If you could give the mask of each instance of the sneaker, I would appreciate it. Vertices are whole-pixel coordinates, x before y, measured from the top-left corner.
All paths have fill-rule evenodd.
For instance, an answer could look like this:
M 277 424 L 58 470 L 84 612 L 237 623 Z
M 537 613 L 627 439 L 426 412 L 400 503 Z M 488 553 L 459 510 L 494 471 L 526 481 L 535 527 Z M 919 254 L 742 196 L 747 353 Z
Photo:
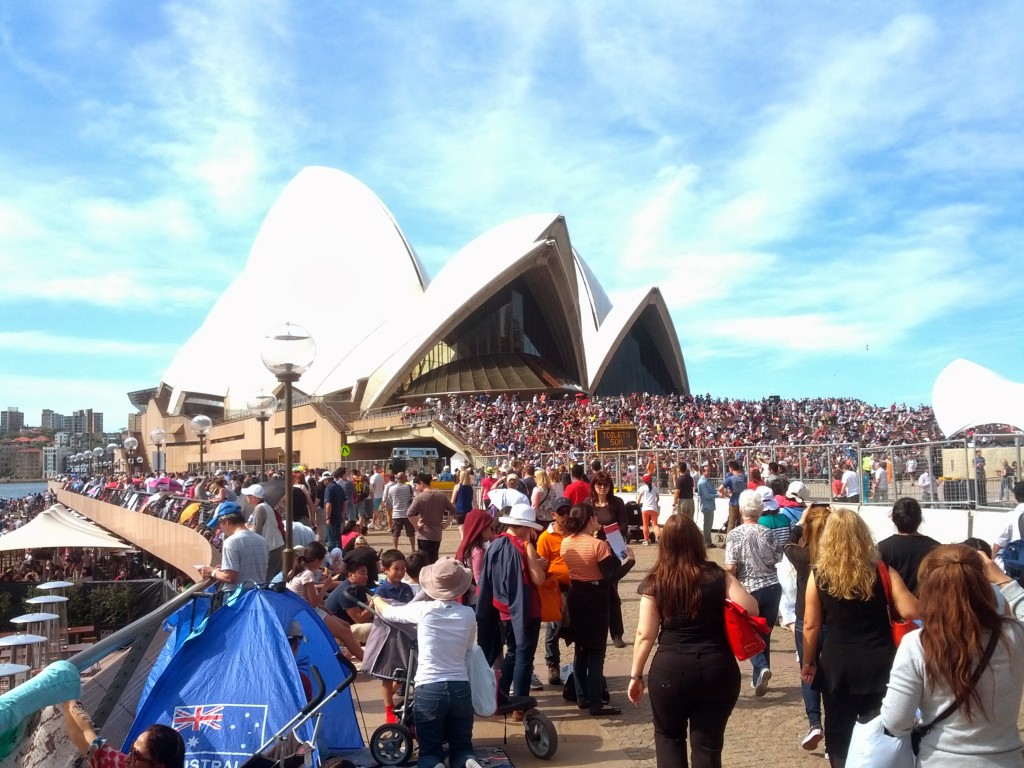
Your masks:
M 815 750 L 823 739 L 823 733 L 820 727 L 816 726 L 811 726 L 801 742 L 801 746 L 804 750 L 809 751 Z
M 385 706 L 385 724 L 397 724 L 398 720 L 394 708 L 390 706 Z
M 770 669 L 765 669 L 760 672 L 755 685 L 752 680 L 752 682 L 755 692 L 755 696 L 759 697 L 763 697 L 766 693 L 768 689 L 768 684 L 772 676 L 772 673 Z
M 650 545 L 650 541 L 645 539 L 642 543 L 643 546 L 648 546 Z
M 530 686 L 532 690 L 543 690 L 543 684 L 537 675 L 533 674 L 531 678 L 531 686 Z
M 548 665 L 548 683 L 555 686 L 562 685 L 562 681 L 560 677 L 560 667 L 557 665 Z
M 482 768 L 479 762 L 472 758 L 468 758 L 464 764 L 465 768 Z

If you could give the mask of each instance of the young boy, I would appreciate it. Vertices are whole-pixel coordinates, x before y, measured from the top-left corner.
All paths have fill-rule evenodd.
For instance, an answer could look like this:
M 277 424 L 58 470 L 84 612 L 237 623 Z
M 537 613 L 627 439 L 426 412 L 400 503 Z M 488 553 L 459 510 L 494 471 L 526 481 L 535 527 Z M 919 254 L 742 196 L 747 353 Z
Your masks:
M 413 591 L 411 586 L 403 581 L 407 570 L 407 565 L 405 556 L 400 550 L 392 549 L 384 552 L 381 556 L 381 562 L 385 579 L 374 589 L 374 595 L 397 604 L 404 604 L 410 602 L 413 598 Z M 395 713 L 395 704 L 394 697 L 399 684 L 393 677 L 381 677 L 381 689 L 382 697 L 385 707 L 385 716 L 386 722 L 391 724 L 399 722 Z
M 391 549 L 384 552 L 381 556 L 381 563 L 385 580 L 379 584 L 374 591 L 374 595 L 400 603 L 410 602 L 414 596 L 412 587 L 403 581 L 407 572 L 407 563 L 405 555 L 399 550 Z
M 419 576 L 422 569 L 427 563 L 426 557 L 421 552 L 417 551 L 409 555 L 406 561 L 406 582 L 411 588 L 414 596 L 419 594 L 421 590 L 419 582 Z

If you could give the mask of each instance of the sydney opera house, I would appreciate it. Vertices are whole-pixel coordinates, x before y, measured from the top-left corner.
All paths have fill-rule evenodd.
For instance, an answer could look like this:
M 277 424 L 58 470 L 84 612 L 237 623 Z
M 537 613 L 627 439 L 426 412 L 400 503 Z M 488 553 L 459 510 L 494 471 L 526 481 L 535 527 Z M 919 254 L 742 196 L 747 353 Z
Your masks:
M 296 384 L 293 462 L 316 466 L 338 465 L 343 444 L 352 459 L 389 456 L 391 445 L 404 441 L 433 441 L 449 453 L 463 449 L 456 436 L 400 416 L 402 409 L 436 397 L 507 393 L 558 396 L 636 392 L 688 393 L 686 369 L 677 335 L 660 290 L 652 286 L 611 302 L 595 275 L 573 247 L 564 216 L 549 213 L 527 216 L 499 225 L 462 247 L 431 279 L 385 204 L 360 181 L 338 170 L 312 166 L 301 171 L 281 193 L 259 229 L 247 263 L 167 369 L 158 386 L 128 394 L 140 413 L 133 417 L 131 429 L 152 461 L 157 449 L 148 435 L 159 426 L 167 432 L 164 466 L 171 471 L 197 467 L 200 458 L 198 440 L 189 427 L 192 416 L 207 414 L 215 424 L 204 442 L 204 466 L 234 467 L 259 463 L 261 425 L 247 407 L 256 390 L 280 394 L 277 379 L 264 367 L 260 353 L 267 330 L 287 321 L 307 329 L 316 344 L 315 361 Z M 284 463 L 281 412 L 266 423 L 267 463 Z

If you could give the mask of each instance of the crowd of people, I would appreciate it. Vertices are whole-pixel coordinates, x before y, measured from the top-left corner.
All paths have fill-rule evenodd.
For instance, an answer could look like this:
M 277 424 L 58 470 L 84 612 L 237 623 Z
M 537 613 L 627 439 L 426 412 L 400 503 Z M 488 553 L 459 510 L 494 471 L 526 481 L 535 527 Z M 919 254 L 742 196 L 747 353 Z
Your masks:
M 911 407 L 906 405 L 875 406 L 851 398 L 819 398 L 794 400 L 768 399 L 756 401 L 713 398 L 709 395 L 633 395 L 580 398 L 548 398 L 540 394 L 526 401 L 513 395 L 483 396 L 472 399 L 454 397 L 437 399 L 430 407 L 407 411 L 407 419 L 436 418 L 463 437 L 485 455 L 509 455 L 536 460 L 547 454 L 584 454 L 593 444 L 593 428 L 607 424 L 631 424 L 637 427 L 640 450 L 683 450 L 748 445 L 792 445 L 818 443 L 852 444 L 869 447 L 930 442 L 943 439 L 930 406 Z
M 838 503 L 811 503 L 804 484 L 787 479 L 773 463 L 757 479 L 732 466 L 735 483 L 710 484 L 706 472 L 695 479 L 684 465 L 677 472 L 675 515 L 644 539 L 658 546 L 657 562 L 640 584 L 640 609 L 627 696 L 634 703 L 650 695 L 658 765 L 720 766 L 726 726 L 738 699 L 743 675 L 727 639 L 722 607 L 726 598 L 766 621 L 765 648 L 751 658 L 749 684 L 755 696 L 764 696 L 771 682 L 771 636 L 778 619 L 796 633 L 808 730 L 799 745 L 812 750 L 823 744 L 832 766 L 844 766 L 856 724 L 879 716 L 896 735 L 910 732 L 915 707 L 928 719 L 956 705 L 923 742 L 921 765 L 1020 765 L 1020 743 L 1015 724 L 1024 684 L 1024 667 L 1013 661 L 1024 632 L 1016 621 L 999 617 L 1002 610 L 1024 616 L 1024 591 L 991 560 L 1023 532 L 1011 525 L 991 549 L 976 541 L 967 546 L 944 546 L 918 533 L 923 513 L 916 499 L 900 498 L 892 509 L 896 534 L 876 545 L 861 517 Z M 257 477 L 227 473 L 183 483 L 182 492 L 215 507 L 205 527 L 223 538 L 222 561 L 200 572 L 229 588 L 279 580 L 313 607 L 353 659 L 363 660 L 373 621 L 367 603 L 395 621 L 412 621 L 439 667 L 417 680 L 427 697 L 463 699 L 468 678 L 435 633 L 457 630 L 461 644 L 474 633 L 489 663 L 501 669 L 499 693 L 514 705 L 540 684 L 534 658 L 543 654 L 549 684 L 563 685 L 584 712 L 605 719 L 619 714 L 603 675 L 607 644 L 625 647 L 619 581 L 636 563 L 624 539 L 625 505 L 602 467 L 574 465 L 563 476 L 516 460 L 506 476 L 489 478 L 480 506 L 460 513 L 459 490 L 434 492 L 429 473 L 408 477 L 376 468 L 356 486 L 345 470 L 296 472 L 292 477 L 297 557 L 289 574 L 273 554 L 283 546 L 280 510 Z M 708 487 L 737 507 L 726 538 L 724 568 L 709 558 L 710 537 L 693 522 Z M 415 714 L 428 733 L 447 733 L 455 762 L 471 765 L 472 710 L 461 704 L 435 723 L 436 706 Z M 403 609 L 435 563 L 447 570 L 428 577 L 439 607 Z M 442 531 L 447 522 L 461 526 L 455 568 L 438 554 Z M 924 620 L 924 628 L 896 645 L 889 616 Z M 388 721 L 397 719 L 394 683 L 384 674 L 381 692 Z M 647 474 L 627 499 L 640 505 L 656 481 Z M 784 556 L 796 571 L 794 585 L 784 585 L 776 567 Z M 373 548 L 369 534 L 375 521 L 393 547 Z M 567 681 L 561 654 L 572 645 L 571 676 Z M 443 745 L 434 738 L 422 746 L 443 759 Z M 998 672 L 973 681 L 972 670 L 987 665 Z M 1011 488 L 1024 515 L 1024 482 Z

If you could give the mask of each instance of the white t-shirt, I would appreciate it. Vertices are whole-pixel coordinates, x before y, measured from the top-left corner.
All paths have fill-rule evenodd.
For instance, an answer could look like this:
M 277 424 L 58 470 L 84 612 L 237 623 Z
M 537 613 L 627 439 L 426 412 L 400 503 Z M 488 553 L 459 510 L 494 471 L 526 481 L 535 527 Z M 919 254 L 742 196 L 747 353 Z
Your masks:
M 641 506 L 641 511 L 655 511 L 659 509 L 659 500 L 656 488 L 649 484 L 642 484 L 639 489 L 640 502 Z
M 1002 550 L 1011 542 L 1024 537 L 1019 527 L 1018 522 L 1022 513 L 1024 513 L 1024 503 L 1020 503 L 1008 514 L 1009 520 L 1007 524 L 994 543 L 999 549 L 994 558 L 995 561 L 1002 569 L 1003 565 Z
M 845 492 L 846 497 L 859 496 L 861 492 L 860 483 L 857 473 L 848 468 L 842 475 L 842 481 Z
M 318 573 L 305 569 L 287 582 L 287 588 L 307 602 L 306 584 L 315 584 L 319 582 Z
M 435 682 L 469 681 L 466 655 L 475 641 L 476 625 L 476 616 L 473 609 L 453 601 L 425 601 L 416 601 L 402 605 L 391 605 L 384 609 L 383 616 L 386 620 L 417 625 L 417 637 L 419 654 L 415 682 L 417 686 Z
M 374 473 L 369 480 L 372 491 L 372 498 L 377 499 L 382 499 L 384 494 L 385 480 L 383 474 L 379 473 Z

